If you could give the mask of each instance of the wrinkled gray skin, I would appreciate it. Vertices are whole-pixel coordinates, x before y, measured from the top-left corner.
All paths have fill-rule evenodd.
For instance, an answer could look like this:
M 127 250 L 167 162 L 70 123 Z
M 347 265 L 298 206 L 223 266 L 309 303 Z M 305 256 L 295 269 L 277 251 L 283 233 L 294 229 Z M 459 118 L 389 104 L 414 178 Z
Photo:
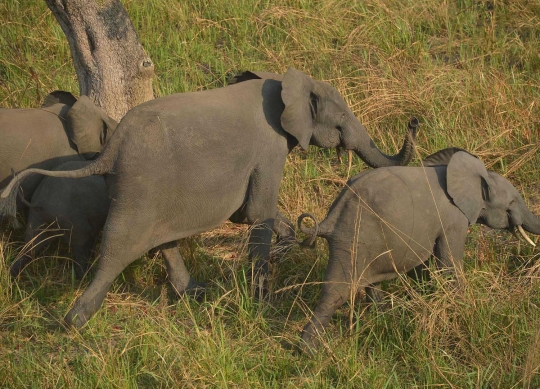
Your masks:
M 455 275 L 458 289 L 462 282 L 462 258 L 469 224 L 480 223 L 496 229 L 513 229 L 520 226 L 525 230 L 534 234 L 540 234 L 540 219 L 530 212 L 521 196 L 509 181 L 496 173 L 487 170 L 481 161 L 467 152 L 454 148 L 439 151 L 425 159 L 424 167 L 389 167 L 364 172 L 350 179 L 331 207 L 325 219 L 317 226 L 309 228 L 302 225 L 302 219 L 312 215 L 304 214 L 297 221 L 302 231 L 311 236 L 304 243 L 313 243 L 315 235 L 323 237 L 329 242 L 329 259 L 324 280 L 321 298 L 310 321 L 303 330 L 301 347 L 305 351 L 314 351 L 318 344 L 318 336 L 328 324 L 335 311 L 357 291 L 365 287 L 368 294 L 374 291 L 369 287 L 398 276 L 396 272 L 406 272 L 425 262 L 433 255 L 438 268 L 451 275 Z
M 86 96 L 82 96 L 77 100 L 70 92 L 56 91 L 47 96 L 41 108 L 17 109 L 0 108 L 0 187 L 5 187 L 12 178 L 12 171 L 20 171 L 31 167 L 50 170 L 65 162 L 73 160 L 89 159 L 99 152 L 107 139 L 112 133 L 116 127 L 117 123 L 109 117 Z M 44 176 L 40 175 L 32 175 L 21 184 L 25 200 L 30 201 L 35 190 Z M 23 203 L 18 203 L 20 210 Z
M 408 134 L 400 154 L 388 157 L 380 152 L 335 88 L 326 83 L 317 81 L 298 71 L 290 68 L 280 81 L 267 79 L 251 80 L 221 88 L 193 93 L 175 94 L 147 102 L 132 109 L 123 119 L 101 155 L 84 169 L 68 172 L 55 172 L 33 169 L 20 173 L 0 195 L 0 212 L 12 214 L 12 194 L 8 196 L 16 181 L 31 173 L 39 173 L 51 176 L 79 178 L 94 174 L 105 174 L 111 205 L 101 242 L 101 259 L 94 279 L 64 319 L 68 324 L 80 327 L 96 312 L 115 278 L 132 262 L 152 248 L 163 249 L 170 280 L 177 292 L 183 292 L 194 284 L 174 243 L 178 240 L 215 228 L 227 219 L 254 224 L 249 241 L 249 258 L 256 261 L 257 281 L 261 284 L 267 269 L 271 238 L 277 213 L 278 192 L 287 155 L 298 143 L 305 150 L 311 144 L 321 147 L 341 147 L 353 150 L 372 167 L 407 164 L 413 156 L 414 138 Z
M 34 258 L 51 242 L 51 238 L 61 236 L 62 241 L 72 249 L 75 274 L 78 279 L 82 279 L 88 268 L 91 251 L 105 223 L 109 207 L 109 200 L 105 180 L 100 176 L 90 176 L 76 180 L 65 178 L 45 177 L 38 186 L 32 197 L 31 203 L 25 203 L 29 208 L 28 218 L 25 235 L 25 242 L 31 246 L 30 253 L 26 254 L 12 264 L 11 269 L 11 276 L 16 277 L 30 261 Z M 89 161 L 72 161 L 60 165 L 54 170 L 76 170 L 88 165 Z

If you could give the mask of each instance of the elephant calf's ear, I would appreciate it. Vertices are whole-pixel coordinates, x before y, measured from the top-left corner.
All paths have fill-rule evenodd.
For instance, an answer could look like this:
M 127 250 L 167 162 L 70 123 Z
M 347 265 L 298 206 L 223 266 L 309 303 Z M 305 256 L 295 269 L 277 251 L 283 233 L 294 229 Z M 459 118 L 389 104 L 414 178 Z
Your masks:
M 281 118 L 281 124 L 285 131 L 292 135 L 298 140 L 299 144 L 304 150 L 308 149 L 313 131 L 313 126 L 314 120 L 312 106 L 315 84 L 311 78 L 303 73 L 292 68 L 290 68 L 283 77 L 281 95 L 285 108 Z
M 116 122 L 110 118 L 87 97 L 83 95 L 69 111 L 66 116 L 66 120 L 68 125 L 68 131 L 70 139 L 76 144 L 79 154 L 85 154 L 89 153 L 94 154 L 100 152 L 105 141 L 116 127 Z
M 422 162 L 423 165 L 427 167 L 434 166 L 448 165 L 453 155 L 458 152 L 462 151 L 469 153 L 465 150 L 457 147 L 450 147 L 438 151 L 426 157 Z
M 64 104 L 72 107 L 77 101 L 74 95 L 69 92 L 57 90 L 52 92 L 48 94 L 43 103 L 41 108 L 49 107 L 55 104 Z
M 470 224 L 476 223 L 484 204 L 486 193 L 490 193 L 490 186 L 491 180 L 483 163 L 477 158 L 466 152 L 460 151 L 453 155 L 448 164 L 447 171 L 447 190 L 454 203 L 463 213 L 468 219 Z

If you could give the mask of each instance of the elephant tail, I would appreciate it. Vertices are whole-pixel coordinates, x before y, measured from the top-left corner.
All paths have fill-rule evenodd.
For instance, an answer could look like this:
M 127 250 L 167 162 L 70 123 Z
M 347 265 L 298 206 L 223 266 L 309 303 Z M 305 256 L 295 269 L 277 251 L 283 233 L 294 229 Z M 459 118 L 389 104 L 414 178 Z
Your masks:
M 299 229 L 305 234 L 310 236 L 299 244 L 305 247 L 313 247 L 316 239 L 319 234 L 319 224 L 316 218 L 312 214 L 308 213 L 303 213 L 298 217 L 297 222 Z M 306 218 L 310 218 L 314 222 L 314 226 L 311 228 L 304 226 L 302 222 Z

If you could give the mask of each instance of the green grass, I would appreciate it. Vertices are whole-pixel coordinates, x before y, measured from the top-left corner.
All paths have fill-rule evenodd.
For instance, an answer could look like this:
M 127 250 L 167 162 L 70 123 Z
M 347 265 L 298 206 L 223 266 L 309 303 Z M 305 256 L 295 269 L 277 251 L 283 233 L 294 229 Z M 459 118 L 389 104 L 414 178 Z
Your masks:
M 536 387 L 540 386 L 540 299 L 538 251 L 517 243 L 509 234 L 473 227 L 465 255 L 467 285 L 462 295 L 451 294 L 441 283 L 421 294 L 406 279 L 388 283 L 391 306 L 387 312 L 368 311 L 363 304 L 346 305 L 335 315 L 320 353 L 310 358 L 289 351 L 316 303 L 328 253 L 322 240 L 314 252 L 295 248 L 273 266 L 272 301 L 266 305 L 250 299 L 247 284 L 246 228 L 228 225 L 182 243 L 181 249 L 195 278 L 210 284 L 205 301 L 173 297 L 160 256 L 144 258 L 127 269 L 115 283 L 103 307 L 81 332 L 63 329 L 61 319 L 89 281 L 75 282 L 64 249 L 53 247 L 14 282 L 8 276 L 8 266 L 20 252 L 21 231 L 5 233 L 0 248 L 0 387 L 204 387 L 208 386 L 275 387 Z M 487 166 L 509 178 L 521 191 L 535 213 L 540 215 L 540 2 L 532 1 L 329 0 L 225 1 L 124 0 L 124 4 L 156 69 L 154 88 L 157 96 L 223 86 L 235 72 L 248 69 L 281 72 L 292 66 L 337 87 L 378 144 L 390 154 L 398 150 L 411 114 L 421 119 L 418 141 L 419 158 L 446 146 L 461 146 L 480 156 Z M 79 92 L 68 45 L 59 26 L 42 0 L 7 0 L 0 4 L 0 106 L 9 107 L 38 106 L 49 91 L 60 89 Z M 347 176 L 367 168 L 356 156 L 350 173 L 333 151 L 312 148 L 307 153 L 296 149 L 288 158 L 280 195 L 280 209 L 293 220 L 305 210 L 323 218 Z

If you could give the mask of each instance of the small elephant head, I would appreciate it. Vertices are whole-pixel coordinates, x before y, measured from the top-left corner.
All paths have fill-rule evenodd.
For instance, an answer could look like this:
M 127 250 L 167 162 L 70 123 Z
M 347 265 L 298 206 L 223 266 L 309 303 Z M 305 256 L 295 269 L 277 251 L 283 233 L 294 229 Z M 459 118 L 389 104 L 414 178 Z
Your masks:
M 530 211 L 516 188 L 505 178 L 494 172 L 486 170 L 485 166 L 479 159 L 465 151 L 457 148 L 449 148 L 434 154 L 424 160 L 424 166 L 447 165 L 447 191 L 454 203 L 468 219 L 471 224 L 478 222 L 495 229 L 507 229 L 512 231 L 516 228 L 522 233 L 527 241 L 532 242 L 524 233 L 523 229 L 534 234 L 540 234 L 540 219 Z
M 117 122 L 111 118 L 102 110 L 98 107 L 86 96 L 82 96 L 78 99 L 74 97 L 71 93 L 63 91 L 53 91 L 45 99 L 42 108 L 51 107 L 56 104 L 62 104 L 70 107 L 65 116 L 66 126 L 69 138 L 76 145 L 78 153 L 87 159 L 92 157 L 97 153 L 99 153 L 116 128 Z
M 306 149 L 311 144 L 326 148 L 335 148 L 339 147 L 353 151 L 370 166 L 377 167 L 400 165 L 405 165 L 409 163 L 413 156 L 415 129 L 408 134 L 400 152 L 394 156 L 385 155 L 377 148 L 364 127 L 349 108 L 343 98 L 335 88 L 326 83 L 314 80 L 303 73 L 291 68 L 286 73 L 283 77 L 281 94 L 285 107 L 281 120 L 282 127 L 297 139 L 301 148 Z
M 86 157 L 90 158 L 101 151 L 103 147 L 116 128 L 117 122 L 111 118 L 91 101 L 89 97 L 82 95 L 67 113 L 66 117 L 69 138 L 76 144 L 78 153 Z

